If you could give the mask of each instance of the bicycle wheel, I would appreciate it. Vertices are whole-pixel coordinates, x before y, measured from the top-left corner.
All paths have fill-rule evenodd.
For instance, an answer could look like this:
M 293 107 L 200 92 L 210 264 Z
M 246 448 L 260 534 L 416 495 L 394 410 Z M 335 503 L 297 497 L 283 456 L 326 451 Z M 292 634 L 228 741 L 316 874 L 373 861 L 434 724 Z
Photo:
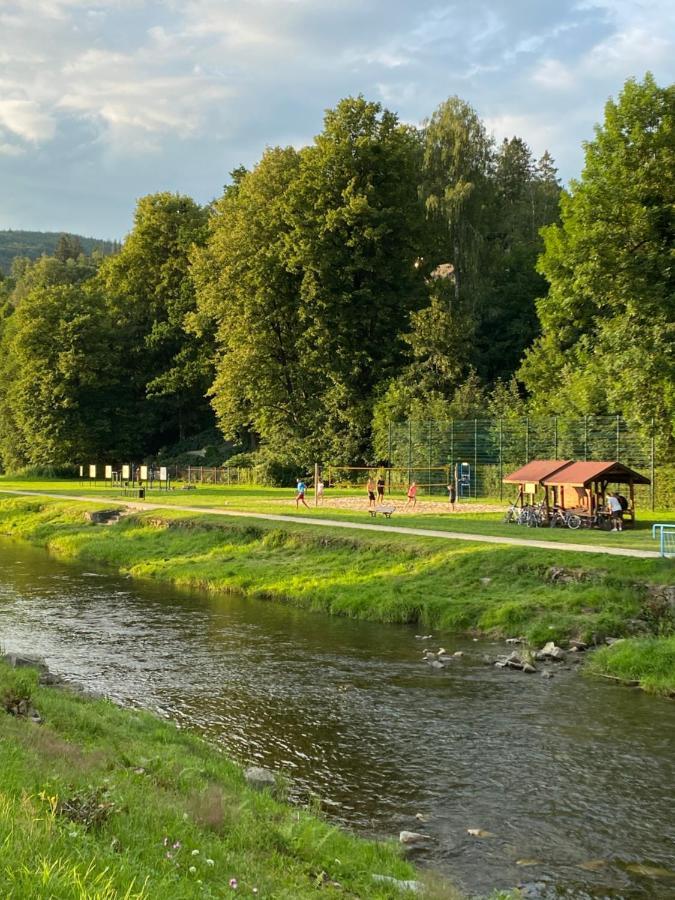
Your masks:
M 567 527 L 573 530 L 579 529 L 582 521 L 580 516 L 572 514 L 567 519 Z

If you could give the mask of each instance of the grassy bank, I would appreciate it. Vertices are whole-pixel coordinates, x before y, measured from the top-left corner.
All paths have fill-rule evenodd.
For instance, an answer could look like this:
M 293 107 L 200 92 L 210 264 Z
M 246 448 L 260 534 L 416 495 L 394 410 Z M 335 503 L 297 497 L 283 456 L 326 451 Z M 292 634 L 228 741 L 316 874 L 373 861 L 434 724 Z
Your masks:
M 675 522 L 675 511 L 639 509 L 637 525 L 618 534 L 594 529 L 577 530 L 541 528 L 531 529 L 521 526 L 504 524 L 503 519 L 508 503 L 495 498 L 490 503 L 498 505 L 499 511 L 477 512 L 472 504 L 458 503 L 455 512 L 451 512 L 445 498 L 421 496 L 420 503 L 428 506 L 425 512 L 405 508 L 405 498 L 401 493 L 391 497 L 397 508 L 389 523 L 409 527 L 513 538 L 534 538 L 555 544 L 576 543 L 600 548 L 606 546 L 651 550 L 657 550 L 657 545 L 650 532 L 653 522 Z M 227 486 L 199 485 L 195 490 L 147 491 L 146 499 L 153 503 L 281 515 L 299 515 L 304 519 L 324 518 L 355 523 L 371 522 L 367 509 L 367 500 L 363 490 L 331 489 L 324 505 L 315 508 L 311 496 L 309 509 L 295 506 L 293 490 L 252 486 Z M 36 491 L 49 494 L 63 493 L 97 499 L 125 499 L 119 489 L 68 480 L 35 480 L 0 477 L 0 488 Z M 388 521 L 379 516 L 377 523 L 387 526 Z M 341 502 L 349 503 L 347 507 L 340 507 Z
M 146 713 L 118 708 L 107 702 L 80 697 L 65 691 L 37 686 L 37 673 L 28 669 L 15 670 L 0 662 L 1 738 L 0 745 L 0 842 L 3 852 L 0 867 L 0 893 L 3 897 L 116 900 L 246 897 L 293 898 L 316 897 L 319 887 L 330 893 L 377 898 L 402 897 L 398 888 L 373 880 L 373 873 L 411 880 L 419 876 L 401 856 L 396 845 L 363 841 L 333 827 L 307 811 L 287 805 L 269 794 L 248 788 L 241 770 L 204 742 Z M 14 700 L 29 697 L 43 719 L 42 725 L 4 711 Z M 449 886 L 429 885 L 425 897 L 457 897 Z
M 552 639 L 562 642 L 572 637 L 595 643 L 608 637 L 669 635 L 673 627 L 673 605 L 667 592 L 675 570 L 668 560 L 623 558 L 532 549 L 389 534 L 338 531 L 242 519 L 234 520 L 184 512 L 155 511 L 130 515 L 108 528 L 87 523 L 82 504 L 34 498 L 1 499 L 0 504 L 0 533 L 15 535 L 45 546 L 61 558 L 107 565 L 130 575 L 169 581 L 180 586 L 270 599 L 313 610 L 378 621 L 412 623 L 459 632 L 500 636 L 524 636 L 535 646 Z M 657 689 L 675 692 L 675 666 Z M 651 644 L 638 652 L 651 654 Z

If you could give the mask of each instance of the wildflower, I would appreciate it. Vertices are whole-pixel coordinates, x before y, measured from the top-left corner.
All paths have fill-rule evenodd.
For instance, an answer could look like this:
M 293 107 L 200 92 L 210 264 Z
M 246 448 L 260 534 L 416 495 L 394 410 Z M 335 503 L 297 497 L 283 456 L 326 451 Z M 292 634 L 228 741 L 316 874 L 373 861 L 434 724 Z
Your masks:
M 74 838 L 75 838 L 78 836 L 78 832 L 76 831 L 73 831 L 69 832 L 69 837 Z
M 166 854 L 165 853 L 167 859 L 171 859 L 173 858 L 173 854 L 169 851 L 167 851 Z
M 238 887 L 238 882 L 236 878 L 231 878 L 229 882 L 229 885 L 231 889 L 236 890 Z
M 168 836 L 165 836 L 163 840 L 163 844 L 164 846 L 168 846 L 169 840 Z
M 191 852 L 192 857 L 193 856 L 195 856 L 199 855 L 200 851 L 198 849 L 193 849 Z
M 176 841 L 172 846 L 173 849 L 180 849 L 181 847 L 181 843 L 180 841 Z
M 206 860 L 206 864 L 210 866 L 213 866 L 214 864 L 214 860 L 210 858 L 207 858 Z
M 253 887 L 252 889 L 252 893 L 255 894 L 259 893 L 258 892 L 258 888 L 257 887 Z
M 197 871 L 195 866 L 190 866 L 189 868 L 189 872 L 192 874 L 196 873 L 196 871 Z

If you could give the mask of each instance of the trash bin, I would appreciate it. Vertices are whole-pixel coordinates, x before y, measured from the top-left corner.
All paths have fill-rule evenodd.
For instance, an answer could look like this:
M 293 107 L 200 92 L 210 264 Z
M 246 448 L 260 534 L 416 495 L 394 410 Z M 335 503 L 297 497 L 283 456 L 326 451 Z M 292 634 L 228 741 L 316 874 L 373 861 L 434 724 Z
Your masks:
M 144 499 L 145 497 L 145 488 L 139 488 L 138 491 L 138 495 L 139 499 Z

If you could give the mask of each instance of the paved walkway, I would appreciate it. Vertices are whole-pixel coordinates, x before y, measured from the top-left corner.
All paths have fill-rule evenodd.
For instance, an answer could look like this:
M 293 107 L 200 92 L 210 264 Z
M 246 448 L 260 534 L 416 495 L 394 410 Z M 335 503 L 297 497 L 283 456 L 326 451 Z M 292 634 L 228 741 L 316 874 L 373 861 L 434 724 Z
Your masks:
M 421 537 L 431 537 L 452 540 L 539 548 L 550 551 L 596 553 L 635 558 L 660 558 L 658 551 L 606 546 L 591 546 L 583 544 L 510 537 L 471 534 L 441 530 L 415 528 L 399 526 L 348 522 L 339 520 L 227 510 L 220 508 L 201 507 L 136 501 L 131 502 L 120 499 L 81 496 L 30 491 L 0 489 L 0 493 L 27 496 L 35 496 L 81 502 L 115 504 L 141 511 L 155 510 L 159 511 L 166 510 L 242 518 L 325 527 L 400 534 Z

